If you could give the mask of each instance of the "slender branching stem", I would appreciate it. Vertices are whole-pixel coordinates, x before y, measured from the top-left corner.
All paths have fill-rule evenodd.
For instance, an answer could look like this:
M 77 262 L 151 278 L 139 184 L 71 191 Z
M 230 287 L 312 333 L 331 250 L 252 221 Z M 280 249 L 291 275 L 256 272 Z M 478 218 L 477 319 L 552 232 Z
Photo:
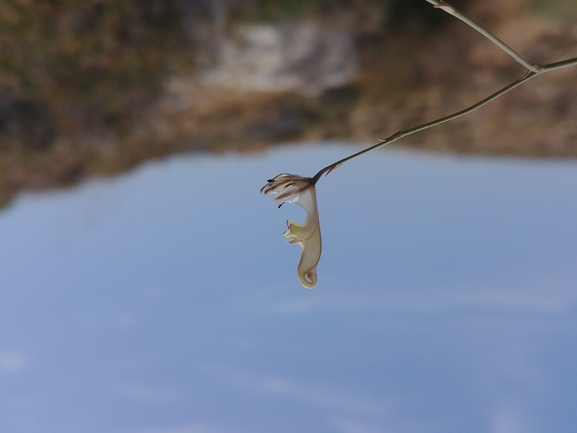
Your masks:
M 526 68 L 527 72 L 520 78 L 473 105 L 454 113 L 438 119 L 405 130 L 399 131 L 392 135 L 367 148 L 342 159 L 320 170 L 312 179 L 312 183 L 315 185 L 324 173 L 326 175 L 346 162 L 357 157 L 407 136 L 452 120 L 467 114 L 481 107 L 540 74 L 567 67 L 577 65 L 577 58 L 574 58 L 544 65 L 534 65 L 527 61 L 512 49 L 496 37 L 477 24 L 470 20 L 447 3 L 442 0 L 425 0 L 435 7 L 443 10 L 461 20 L 486 37 L 507 53 Z
M 505 93 L 522 84 L 532 78 L 539 74 L 535 72 L 528 71 L 525 75 L 514 82 L 494 93 L 484 99 L 473 105 L 457 112 L 421 125 L 397 132 L 374 145 L 342 159 L 322 169 L 312 178 L 315 184 L 323 174 L 328 174 L 333 170 L 337 168 L 344 163 L 361 155 L 391 143 L 405 137 L 440 124 L 447 122 L 467 114 L 475 110 L 499 97 Z
M 458 11 L 452 6 L 442 0 L 425 0 L 436 8 L 440 9 L 462 21 L 484 36 L 508 54 L 527 69 L 534 72 L 540 72 L 541 68 L 540 66 L 532 64 L 526 60 L 506 44 L 494 35 L 479 25 L 468 18 Z

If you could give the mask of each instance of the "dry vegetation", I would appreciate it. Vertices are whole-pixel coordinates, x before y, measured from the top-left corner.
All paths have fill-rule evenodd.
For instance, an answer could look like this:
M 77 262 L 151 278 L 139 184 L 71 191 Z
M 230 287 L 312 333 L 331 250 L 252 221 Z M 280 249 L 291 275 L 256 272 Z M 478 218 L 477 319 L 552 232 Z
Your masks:
M 351 84 L 331 89 L 315 97 L 285 92 L 247 92 L 199 85 L 193 73 L 195 61 L 194 23 L 211 23 L 210 2 L 177 0 L 149 1 L 4 0 L 0 14 L 0 201 L 5 203 L 21 188 L 42 188 L 73 183 L 89 175 L 115 173 L 147 159 L 184 151 L 253 151 L 281 141 L 334 138 L 371 142 L 400 130 L 464 108 L 519 77 L 524 69 L 466 26 L 432 9 L 424 0 L 407 1 L 365 0 L 332 2 L 230 1 L 232 20 L 300 19 L 304 16 L 327 20 L 347 16 L 354 30 L 362 69 Z M 577 71 L 572 67 L 541 76 L 471 115 L 400 141 L 396 145 L 448 152 L 558 157 L 577 157 Z M 474 0 L 454 2 L 533 62 L 551 62 L 577 56 L 577 8 L 572 1 Z

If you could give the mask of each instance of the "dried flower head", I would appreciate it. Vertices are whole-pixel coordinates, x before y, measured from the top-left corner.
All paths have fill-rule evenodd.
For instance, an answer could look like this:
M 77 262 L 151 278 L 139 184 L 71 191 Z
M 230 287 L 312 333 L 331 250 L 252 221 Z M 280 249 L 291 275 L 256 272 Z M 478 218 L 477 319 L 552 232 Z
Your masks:
M 314 288 L 317 283 L 316 269 L 320 259 L 322 247 L 319 221 L 314 183 L 312 179 L 290 174 L 282 173 L 271 179 L 260 191 L 264 194 L 277 194 L 275 201 L 281 201 L 280 207 L 286 202 L 299 205 L 306 211 L 307 215 L 305 222 L 301 224 L 290 220 L 287 221 L 287 230 L 283 233 L 284 237 L 289 238 L 289 243 L 299 243 L 303 252 L 297 268 L 297 273 L 299 280 L 304 287 L 310 289 Z

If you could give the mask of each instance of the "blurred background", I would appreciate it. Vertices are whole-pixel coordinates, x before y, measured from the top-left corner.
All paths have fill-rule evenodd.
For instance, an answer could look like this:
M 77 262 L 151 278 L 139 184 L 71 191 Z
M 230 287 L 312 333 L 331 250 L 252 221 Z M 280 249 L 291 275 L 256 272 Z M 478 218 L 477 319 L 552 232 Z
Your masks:
M 150 158 L 186 151 L 250 151 L 288 140 L 346 139 L 368 142 L 468 106 L 523 74 L 523 68 L 471 29 L 422 0 L 242 0 L 52 1 L 3 0 L 0 15 L 0 194 L 5 204 L 17 190 L 70 184 L 92 174 L 116 173 Z M 447 152 L 565 157 L 577 155 L 577 87 L 575 71 L 569 68 L 540 78 L 476 113 L 395 144 Z M 572 0 L 457 0 L 455 4 L 535 63 L 554 62 L 577 55 L 577 7 Z
M 287 218 L 302 222 L 305 212 L 292 204 L 281 207 L 257 193 L 268 179 L 284 171 L 310 177 L 321 168 L 395 132 L 462 109 L 523 75 L 524 69 L 467 26 L 421 0 L 156 0 L 0 0 L 0 431 L 4 433 L 541 433 L 574 431 L 577 424 L 577 199 L 577 68 L 546 73 L 468 116 L 410 137 L 345 164 L 316 185 L 324 247 L 315 290 L 301 288 L 295 273 L 301 250 L 281 237 Z M 535 63 L 554 62 L 577 56 L 577 6 L 574 0 L 463 0 L 453 3 Z

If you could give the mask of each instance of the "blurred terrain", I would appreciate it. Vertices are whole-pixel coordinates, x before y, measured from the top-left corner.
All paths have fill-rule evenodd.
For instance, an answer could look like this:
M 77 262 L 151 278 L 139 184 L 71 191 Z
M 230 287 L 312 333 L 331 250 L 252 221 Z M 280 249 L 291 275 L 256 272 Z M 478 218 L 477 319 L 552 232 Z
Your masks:
M 341 138 L 370 144 L 395 132 L 465 108 L 523 75 L 524 69 L 472 29 L 421 0 L 3 0 L 0 9 L 0 204 L 6 204 L 19 189 L 69 185 L 91 175 L 104 175 L 124 170 L 148 159 L 179 152 L 257 151 L 277 142 Z M 569 68 L 540 76 L 485 107 L 462 118 L 398 141 L 395 145 L 444 152 L 537 157 L 577 157 L 577 68 Z M 451 2 L 534 63 L 549 63 L 577 56 L 577 3 L 573 0 L 456 0 Z

